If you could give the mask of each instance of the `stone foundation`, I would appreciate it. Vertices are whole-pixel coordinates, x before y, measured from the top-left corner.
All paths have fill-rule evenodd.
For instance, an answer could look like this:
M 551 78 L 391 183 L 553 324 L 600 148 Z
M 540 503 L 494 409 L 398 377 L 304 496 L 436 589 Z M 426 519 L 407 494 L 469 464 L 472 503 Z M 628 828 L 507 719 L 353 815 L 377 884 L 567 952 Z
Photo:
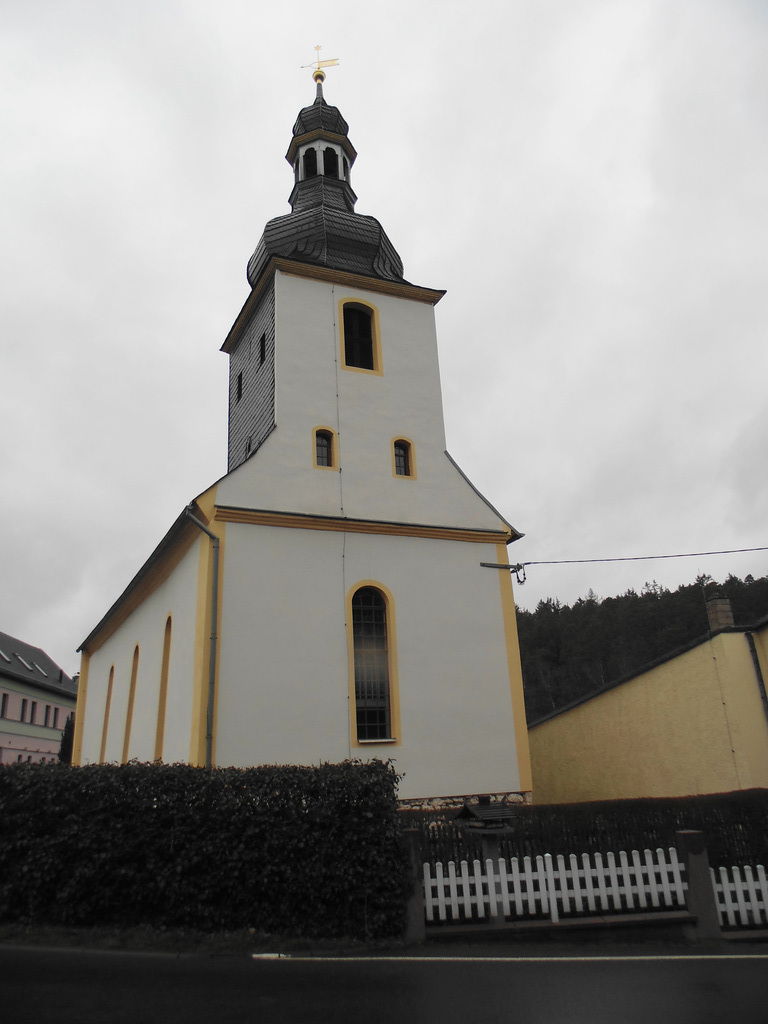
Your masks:
M 512 792 L 510 793 L 473 794 L 465 795 L 400 799 L 398 802 L 400 809 L 409 810 L 435 811 L 440 810 L 459 810 L 466 804 L 473 804 L 486 803 L 492 805 L 518 805 L 531 803 L 531 792 Z

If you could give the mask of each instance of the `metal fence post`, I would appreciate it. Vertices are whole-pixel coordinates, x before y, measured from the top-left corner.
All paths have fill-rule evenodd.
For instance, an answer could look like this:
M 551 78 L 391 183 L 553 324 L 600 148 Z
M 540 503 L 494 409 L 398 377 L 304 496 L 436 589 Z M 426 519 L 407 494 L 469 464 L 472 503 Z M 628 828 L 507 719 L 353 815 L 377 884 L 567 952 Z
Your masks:
M 682 830 L 676 832 L 676 841 L 686 868 L 687 894 L 687 905 L 689 912 L 695 916 L 696 920 L 695 924 L 686 930 L 688 937 L 698 940 L 721 939 L 721 932 L 714 890 L 711 877 L 709 861 L 703 833 L 696 830 Z
M 421 846 L 421 836 L 418 829 L 407 829 L 402 832 L 408 857 L 411 891 L 408 901 L 406 913 L 405 942 L 409 944 L 424 943 L 426 934 L 424 893 L 423 884 L 423 858 Z

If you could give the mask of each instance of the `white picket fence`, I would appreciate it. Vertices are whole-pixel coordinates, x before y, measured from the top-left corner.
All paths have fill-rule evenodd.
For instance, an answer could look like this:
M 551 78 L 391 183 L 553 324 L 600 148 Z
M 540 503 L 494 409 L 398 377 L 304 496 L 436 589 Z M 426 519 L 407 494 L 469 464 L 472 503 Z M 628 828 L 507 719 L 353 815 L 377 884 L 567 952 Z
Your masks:
M 654 852 L 646 849 L 641 857 L 638 851 L 614 853 L 575 856 L 553 858 L 548 854 L 534 858 L 486 860 L 461 861 L 459 867 L 452 861 L 446 865 L 423 863 L 426 922 L 464 922 L 488 919 L 547 919 L 556 924 L 562 917 L 633 913 L 685 908 L 684 866 L 679 863 L 676 848 L 659 849 Z
M 768 881 L 764 867 L 759 864 L 755 869 L 747 865 L 741 869 L 735 866 L 731 868 L 730 877 L 727 868 L 711 869 L 712 882 L 719 914 L 721 927 L 728 929 L 741 928 L 758 928 L 768 924 Z

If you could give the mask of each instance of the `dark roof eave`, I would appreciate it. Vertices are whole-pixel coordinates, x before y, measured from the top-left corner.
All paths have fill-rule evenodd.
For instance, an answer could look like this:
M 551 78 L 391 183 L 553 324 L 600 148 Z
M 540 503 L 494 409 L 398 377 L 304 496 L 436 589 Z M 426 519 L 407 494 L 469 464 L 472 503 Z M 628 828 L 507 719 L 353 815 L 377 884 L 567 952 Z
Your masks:
M 193 530 L 188 521 L 187 508 L 200 518 L 203 514 L 194 500 L 181 513 L 156 547 L 117 599 L 110 607 L 102 618 L 77 649 L 77 653 L 86 651 L 89 644 L 105 626 L 125 601 L 140 585 L 156 562 L 171 548 L 188 528 Z
M 37 675 L 33 678 L 18 673 L 14 670 L 2 669 L 0 672 L 0 679 L 4 678 L 53 693 L 63 697 L 70 697 L 74 700 L 77 696 L 77 683 L 67 677 L 72 686 L 68 687 L 63 684 L 39 678 Z

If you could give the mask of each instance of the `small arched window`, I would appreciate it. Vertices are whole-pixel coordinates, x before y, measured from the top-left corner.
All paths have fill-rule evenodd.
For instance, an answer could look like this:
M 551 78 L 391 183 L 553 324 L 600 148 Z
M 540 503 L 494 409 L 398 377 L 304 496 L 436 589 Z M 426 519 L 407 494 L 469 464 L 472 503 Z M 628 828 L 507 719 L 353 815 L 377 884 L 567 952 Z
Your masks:
M 335 149 L 328 147 L 323 151 L 323 174 L 329 177 L 338 178 L 338 155 Z
M 362 741 L 382 740 L 391 738 L 391 723 L 387 608 L 385 598 L 375 587 L 365 586 L 356 591 L 352 598 L 352 615 L 354 662 L 354 675 L 357 740 Z
M 334 468 L 333 434 L 330 430 L 322 429 L 315 430 L 315 465 L 322 468 Z
M 413 468 L 412 451 L 410 443 L 403 439 L 394 441 L 393 446 L 394 470 L 396 476 L 409 477 L 413 475 Z
M 373 330 L 373 315 L 370 309 L 362 305 L 347 303 L 343 308 L 344 350 L 344 359 L 346 367 L 353 367 L 370 370 L 376 370 Z
M 316 176 L 318 172 L 317 165 L 317 151 L 313 148 L 308 148 L 303 155 L 304 177 L 306 179 Z
M 343 163 L 344 175 L 344 179 L 349 181 L 349 165 L 348 160 L 344 157 Z

